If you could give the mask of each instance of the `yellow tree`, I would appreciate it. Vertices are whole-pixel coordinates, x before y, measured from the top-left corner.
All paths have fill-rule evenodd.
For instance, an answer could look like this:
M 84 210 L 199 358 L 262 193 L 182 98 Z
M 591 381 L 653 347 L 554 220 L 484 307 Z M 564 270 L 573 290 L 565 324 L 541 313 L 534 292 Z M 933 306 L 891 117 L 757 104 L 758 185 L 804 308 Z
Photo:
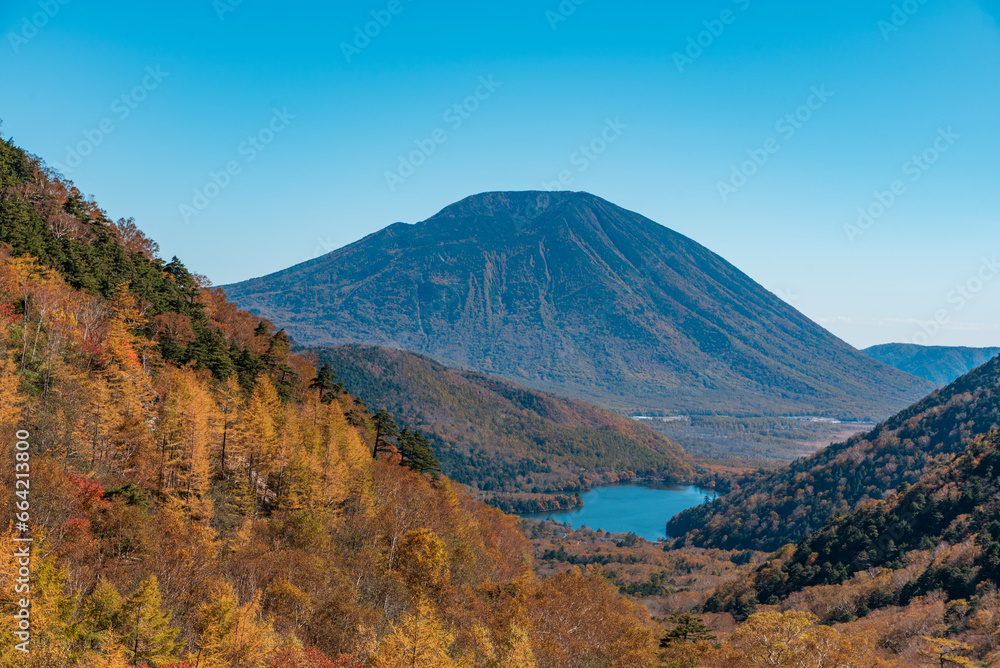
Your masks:
M 183 499 L 186 512 L 195 519 L 207 519 L 211 514 L 211 505 L 207 495 L 211 481 L 210 447 L 215 438 L 216 410 L 215 403 L 203 383 L 191 369 L 163 371 L 166 385 L 160 405 L 159 439 L 161 444 L 161 457 L 160 488 L 177 494 Z
M 141 583 L 136 591 L 124 605 L 122 641 L 131 658 L 133 664 L 138 665 L 142 662 L 159 665 L 172 659 L 179 645 L 175 640 L 180 631 L 170 626 L 170 614 L 161 610 L 162 603 L 158 580 L 155 575 L 150 575 Z
M 528 633 L 521 627 L 515 624 L 510 626 L 498 639 L 493 637 L 489 630 L 481 624 L 476 624 L 471 631 L 474 638 L 471 663 L 479 668 L 537 668 L 537 663 L 532 650 Z
M 64 591 L 67 578 L 67 571 L 58 565 L 42 530 L 35 529 L 32 543 L 16 542 L 20 534 L 9 529 L 3 533 L 0 546 L 0 611 L 8 622 L 0 632 L 0 666 L 15 668 L 38 666 L 69 665 L 72 652 L 70 631 L 73 600 Z
M 128 290 L 128 284 L 120 285 L 112 300 L 112 314 L 107 325 L 107 333 L 105 337 L 105 349 L 111 362 L 125 369 L 143 369 L 140 350 L 150 342 L 137 335 L 136 330 L 145 325 L 147 321 L 139 298 Z
M 247 485 L 251 493 L 251 514 L 256 514 L 259 488 L 266 487 L 268 475 L 273 471 L 278 458 L 280 429 L 284 426 L 283 407 L 273 384 L 268 376 L 262 374 L 255 385 L 253 392 L 242 412 L 240 433 L 242 462 Z
M 747 666 L 793 666 L 800 653 L 804 634 L 817 624 L 818 618 L 810 613 L 789 611 L 787 612 L 768 612 L 751 615 L 733 634 L 730 641 L 730 648 L 734 655 L 742 658 Z
M 797 643 L 798 656 L 797 661 L 802 668 L 867 668 L 877 664 L 871 641 L 865 637 L 848 636 L 829 626 L 816 626 L 804 633 Z
M 423 528 L 408 532 L 398 547 L 397 566 L 404 580 L 411 590 L 425 593 L 439 591 L 449 580 L 449 556 L 445 542 L 430 529 Z
M 278 577 L 270 582 L 267 586 L 265 594 L 265 611 L 284 630 L 290 630 L 298 635 L 302 629 L 306 627 L 315 611 L 315 603 L 313 595 L 292 583 L 287 577 Z
M 221 430 L 219 450 L 219 472 L 224 479 L 228 479 L 228 469 L 232 464 L 234 443 L 238 442 L 235 431 L 239 422 L 239 415 L 242 399 L 242 390 L 235 375 L 232 375 L 223 383 L 219 387 L 217 391 L 217 401 Z
M 181 467 L 181 454 L 183 443 L 183 413 L 185 408 L 177 370 L 166 369 L 161 379 L 166 379 L 165 387 L 160 390 L 161 400 L 158 406 L 158 413 L 156 438 L 158 453 L 157 489 L 163 493 L 169 492 L 176 487 L 179 468 Z
M 400 624 L 391 626 L 391 632 L 380 644 L 376 655 L 371 659 L 375 668 L 456 668 L 463 667 L 467 664 L 450 656 L 449 651 L 454 639 L 437 615 L 432 603 L 427 598 L 420 598 L 414 612 L 406 615 Z
M 201 606 L 196 615 L 195 628 L 198 635 L 196 643 L 197 652 L 191 657 L 192 663 L 200 668 L 265 668 L 271 655 L 279 646 L 280 640 L 270 623 L 261 615 L 260 592 L 250 602 L 240 605 L 231 586 L 227 583 L 215 589 L 209 601 Z
M 153 416 L 151 411 L 156 396 L 139 353 L 151 343 L 137 335 L 135 331 L 147 322 L 139 298 L 128 291 L 127 285 L 120 286 L 112 301 L 112 307 L 103 344 L 107 364 L 103 372 L 110 391 L 111 420 L 109 426 L 109 438 L 112 454 L 110 464 L 119 466 L 125 472 L 133 473 L 142 483 L 152 484 L 157 474 L 152 436 L 148 426 Z
M 86 403 L 81 407 L 83 415 L 78 422 L 78 429 L 77 438 L 89 452 L 91 465 L 98 461 L 103 461 L 109 456 L 110 428 L 117 410 L 111 402 L 111 391 L 107 381 L 102 374 L 96 374 L 91 378 L 84 382 Z
M 810 613 L 794 611 L 760 613 L 752 615 L 732 634 L 727 650 L 731 665 L 800 668 L 856 668 L 878 665 L 871 642 L 867 639 L 844 635 L 834 628 L 818 625 L 818 618 Z
M 322 408 L 325 409 L 322 422 L 323 436 L 322 461 L 322 477 L 324 493 L 330 500 L 338 502 L 350 495 L 360 498 L 366 498 L 371 489 L 370 452 L 362 440 L 357 430 L 348 423 L 342 406 L 339 401 L 334 401 Z
M 920 636 L 926 643 L 925 647 L 921 650 L 921 654 L 931 657 L 939 661 L 942 668 L 949 665 L 973 667 L 980 664 L 962 655 L 971 651 L 973 647 L 959 641 L 942 638 L 934 638 L 926 636 Z
M 536 668 L 537 664 L 531 645 L 529 635 L 526 629 L 518 624 L 512 624 L 505 633 L 497 650 L 497 666 L 504 668 Z
M 102 577 L 93 592 L 84 600 L 79 618 L 74 629 L 74 637 L 84 651 L 95 651 L 104 654 L 118 653 L 124 655 L 124 647 L 120 644 L 119 628 L 122 624 L 124 599 L 113 585 Z
M 155 394 L 145 373 L 140 369 L 112 365 L 104 373 L 108 383 L 110 403 L 103 409 L 109 418 L 108 427 L 109 455 L 105 458 L 107 464 L 124 472 L 132 473 L 143 484 L 154 484 L 157 474 L 157 460 L 153 436 L 149 428 L 153 416 L 152 407 Z
M 651 668 L 655 662 L 655 645 L 653 629 L 647 612 L 619 595 L 616 588 L 598 571 L 583 572 L 575 567 L 569 571 L 544 580 L 526 605 L 533 624 L 533 644 L 536 658 L 544 665 L 572 667 L 595 665 L 614 665 L 621 668 Z
M 276 446 L 271 457 L 271 478 L 275 509 L 293 509 L 307 507 L 317 500 L 313 480 L 310 457 L 304 446 L 307 431 L 301 411 L 286 410 L 283 404 L 279 404 L 279 409 L 275 416 L 277 431 Z

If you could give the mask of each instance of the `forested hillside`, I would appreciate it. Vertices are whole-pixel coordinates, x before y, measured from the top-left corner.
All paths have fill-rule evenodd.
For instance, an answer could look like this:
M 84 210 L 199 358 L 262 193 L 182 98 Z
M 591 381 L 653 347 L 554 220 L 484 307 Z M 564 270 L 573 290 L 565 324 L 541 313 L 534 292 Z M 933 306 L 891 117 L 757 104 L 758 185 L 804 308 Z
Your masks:
M 1000 577 L 1000 431 L 978 439 L 953 461 L 931 469 L 915 486 L 908 485 L 887 500 L 862 504 L 854 513 L 832 519 L 821 531 L 808 535 L 787 559 L 780 559 L 761 571 L 767 575 L 757 579 L 759 599 L 783 598 L 808 586 L 840 584 L 856 573 L 870 569 L 902 570 L 908 565 L 919 564 L 923 567 L 888 591 L 880 591 L 864 603 L 868 609 L 908 603 L 914 598 L 941 589 L 949 599 L 972 599 L 983 585 L 994 588 Z
M 111 222 L 99 207 L 12 144 L 0 141 L 0 432 L 8 445 L 0 462 L 5 503 L 19 523 L 3 527 L 0 563 L 0 665 L 21 668 L 117 668 L 127 666 L 324 668 L 422 666 L 653 666 L 654 629 L 645 610 L 624 599 L 597 572 L 579 570 L 543 582 L 534 576 L 525 540 L 515 519 L 471 499 L 460 487 L 433 472 L 437 465 L 418 433 L 408 429 L 389 439 L 381 429 L 385 415 L 371 414 L 290 350 L 284 333 L 237 309 L 175 259 L 165 263 L 131 221 Z
M 767 476 L 739 491 L 720 498 L 710 504 L 685 511 L 670 521 L 667 529 L 680 538 L 678 544 L 741 549 L 775 550 L 787 543 L 799 541 L 812 531 L 818 530 L 832 515 L 849 513 L 859 503 L 868 499 L 882 499 L 903 484 L 915 484 L 937 457 L 957 454 L 975 439 L 1000 425 L 1000 359 L 994 359 L 883 423 L 870 432 L 832 446 Z
M 373 408 L 383 408 L 428 436 L 447 476 L 486 493 L 546 493 L 579 490 L 601 482 L 615 482 L 641 476 L 680 478 L 691 474 L 682 450 L 643 425 L 622 416 L 579 402 L 523 388 L 510 382 L 478 373 L 450 369 L 425 357 L 398 350 L 357 345 L 314 349 L 321 363 L 328 364 L 347 390 L 365 400 Z
M 887 500 L 863 502 L 854 512 L 831 519 L 820 531 L 812 533 L 796 545 L 785 546 L 763 564 L 757 565 L 746 579 L 724 582 L 704 604 L 705 611 L 728 610 L 750 622 L 773 609 L 795 611 L 837 628 L 877 647 L 889 650 L 908 665 L 975 666 L 1000 666 L 1000 597 L 996 588 L 1000 580 L 1000 491 L 996 471 L 1000 469 L 1000 432 L 994 431 L 973 441 L 960 455 L 943 456 L 915 485 L 904 485 Z

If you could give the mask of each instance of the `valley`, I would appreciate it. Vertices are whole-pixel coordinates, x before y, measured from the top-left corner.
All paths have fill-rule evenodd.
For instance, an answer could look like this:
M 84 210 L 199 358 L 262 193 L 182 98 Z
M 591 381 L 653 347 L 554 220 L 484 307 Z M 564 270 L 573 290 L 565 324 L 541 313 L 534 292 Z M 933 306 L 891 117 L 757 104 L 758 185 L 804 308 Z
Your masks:
M 808 420 L 784 417 L 739 418 L 726 416 L 694 416 L 680 418 L 642 420 L 653 430 L 683 447 L 685 452 L 699 459 L 737 464 L 741 462 L 746 466 L 772 466 L 812 454 L 820 449 L 872 428 L 876 424 L 869 422 L 845 422 L 828 419 Z

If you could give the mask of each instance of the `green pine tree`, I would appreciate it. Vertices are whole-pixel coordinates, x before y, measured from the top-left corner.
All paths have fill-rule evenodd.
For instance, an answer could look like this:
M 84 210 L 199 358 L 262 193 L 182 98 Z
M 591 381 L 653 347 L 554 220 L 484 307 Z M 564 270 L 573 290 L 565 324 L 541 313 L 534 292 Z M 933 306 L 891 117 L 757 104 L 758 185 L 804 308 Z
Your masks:
M 375 437 L 372 452 L 372 458 L 377 459 L 379 452 L 387 451 L 391 451 L 391 444 L 386 440 L 399 434 L 397 425 L 390 413 L 384 409 L 380 409 L 371 419 L 375 429 Z
M 689 613 L 673 612 L 667 621 L 675 626 L 661 638 L 660 647 L 666 648 L 677 642 L 686 642 L 695 643 L 701 641 L 713 642 L 717 637 L 711 634 L 713 629 L 704 624 L 702 619 Z
M 332 402 L 336 395 L 344 391 L 344 384 L 337 382 L 337 377 L 334 373 L 332 368 L 328 363 L 324 363 L 320 369 L 316 377 L 310 384 L 310 388 L 317 390 L 321 402 L 326 403 Z
M 412 470 L 422 473 L 428 473 L 437 474 L 441 472 L 441 464 L 433 453 L 430 442 L 418 431 L 411 431 L 405 427 L 399 437 L 398 447 L 402 456 L 401 465 L 407 466 Z
M 129 650 L 135 667 L 145 662 L 151 666 L 158 666 L 172 659 L 179 646 L 175 639 L 180 631 L 170 627 L 170 614 L 161 610 L 161 596 L 156 575 L 151 575 L 141 583 L 138 589 L 128 600 L 125 605 L 123 642 Z
M 93 592 L 87 597 L 83 604 L 81 617 L 74 627 L 73 634 L 77 642 L 86 650 L 102 650 L 116 641 L 115 629 L 123 624 L 123 598 L 113 584 L 102 578 Z

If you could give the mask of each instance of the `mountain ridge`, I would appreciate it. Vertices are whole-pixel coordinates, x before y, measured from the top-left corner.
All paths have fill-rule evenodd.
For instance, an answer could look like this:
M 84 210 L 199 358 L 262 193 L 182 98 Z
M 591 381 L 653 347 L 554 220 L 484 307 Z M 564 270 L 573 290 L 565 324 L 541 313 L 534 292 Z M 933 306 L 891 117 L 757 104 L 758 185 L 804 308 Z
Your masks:
M 946 385 L 1000 354 L 1000 347 L 974 348 L 970 347 L 928 346 L 900 343 L 892 343 L 873 346 L 861 351 L 879 361 L 904 371 L 942 385 Z
M 508 381 L 477 372 L 450 369 L 422 355 L 398 350 L 354 344 L 308 351 L 331 369 L 349 392 L 360 397 L 370 406 L 387 410 L 402 422 L 423 432 L 430 440 L 447 476 L 482 492 L 551 494 L 633 479 L 638 475 L 686 480 L 691 475 L 690 460 L 678 446 L 640 423 L 594 406 L 520 387 Z

